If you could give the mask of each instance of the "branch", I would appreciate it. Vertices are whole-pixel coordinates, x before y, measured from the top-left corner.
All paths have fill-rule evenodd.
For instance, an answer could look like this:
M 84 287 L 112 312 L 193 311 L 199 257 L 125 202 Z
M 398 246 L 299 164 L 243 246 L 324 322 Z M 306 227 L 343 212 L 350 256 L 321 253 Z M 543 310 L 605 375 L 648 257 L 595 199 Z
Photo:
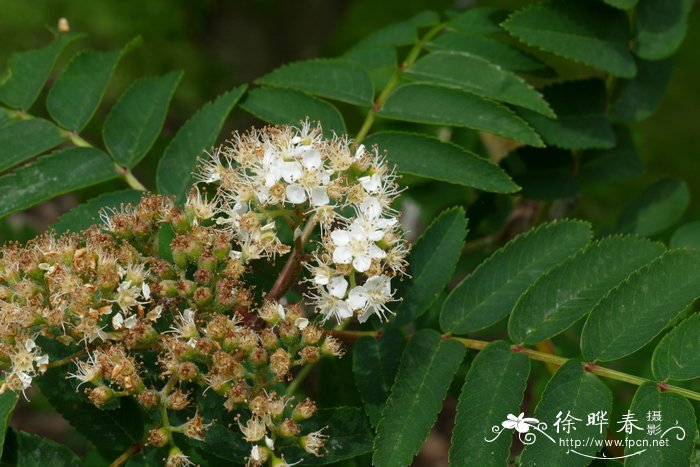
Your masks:
M 664 382 L 657 382 L 644 378 L 600 366 L 594 363 L 584 363 L 584 369 L 589 372 L 599 376 L 639 386 L 645 383 L 651 382 L 655 382 L 661 391 L 675 393 L 690 399 L 700 401 L 700 393 L 687 389 L 671 385 Z M 521 345 L 512 345 L 512 351 L 523 353 L 531 359 L 559 367 L 571 360 L 576 360 L 528 348 Z M 481 350 L 492 342 L 473 339 L 456 337 L 446 334 L 441 338 L 458 341 L 470 349 Z M 334 331 L 330 331 L 331 334 L 341 338 L 354 340 L 360 337 L 369 335 L 377 338 L 381 336 L 381 331 L 372 332 Z

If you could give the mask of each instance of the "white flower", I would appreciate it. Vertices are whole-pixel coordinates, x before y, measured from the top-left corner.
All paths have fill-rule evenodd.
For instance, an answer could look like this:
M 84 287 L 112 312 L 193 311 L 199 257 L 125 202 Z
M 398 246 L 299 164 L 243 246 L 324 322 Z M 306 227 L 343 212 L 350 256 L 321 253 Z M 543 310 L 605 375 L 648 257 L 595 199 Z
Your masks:
M 371 265 L 372 259 L 380 259 L 386 256 L 386 253 L 373 242 L 367 235 L 365 230 L 354 225 L 348 230 L 339 229 L 331 232 L 331 239 L 335 247 L 333 254 L 333 261 L 338 264 L 347 264 L 352 263 L 353 267 L 359 272 L 364 272 L 368 270 Z
M 195 311 L 189 308 L 182 311 L 176 319 L 176 324 L 170 328 L 169 332 L 173 333 L 179 338 L 187 339 L 191 340 L 198 335 L 195 319 Z
M 515 428 L 519 433 L 527 433 L 531 425 L 539 423 L 539 420 L 534 418 L 525 418 L 524 413 L 520 413 L 517 417 L 512 414 L 507 414 L 507 420 L 502 422 L 502 426 L 507 429 L 511 429 Z
M 377 314 L 381 320 L 386 319 L 386 312 L 392 313 L 385 304 L 392 300 L 392 295 L 390 280 L 389 276 L 381 275 L 368 278 L 364 285 L 354 287 L 350 292 L 348 298 L 348 302 L 353 310 L 361 309 L 362 313 L 357 319 L 362 323 L 366 321 L 372 314 Z
M 92 355 L 88 353 L 88 361 L 83 361 L 77 360 L 74 362 L 77 367 L 77 371 L 74 373 L 69 373 L 68 377 L 76 379 L 79 381 L 78 387 L 87 382 L 93 382 L 99 379 L 101 375 L 101 368 L 97 358 L 98 355 L 96 351 Z
M 316 312 L 323 315 L 323 322 L 327 321 L 329 318 L 334 317 L 339 324 L 345 319 L 352 317 L 353 312 L 350 306 L 347 302 L 332 295 L 321 288 L 320 289 L 320 295 L 312 297 L 316 299 Z

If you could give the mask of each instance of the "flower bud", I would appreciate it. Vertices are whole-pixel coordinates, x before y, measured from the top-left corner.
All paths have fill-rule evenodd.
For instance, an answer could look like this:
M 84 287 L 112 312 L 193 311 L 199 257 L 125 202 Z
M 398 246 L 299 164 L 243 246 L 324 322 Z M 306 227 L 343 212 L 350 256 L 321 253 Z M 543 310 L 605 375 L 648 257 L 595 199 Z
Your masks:
M 320 353 L 318 347 L 308 346 L 302 349 L 299 353 L 301 360 L 301 364 L 306 364 L 313 363 L 317 362 L 320 358 Z
M 146 389 L 137 394 L 136 398 L 140 405 L 146 409 L 151 409 L 157 406 L 160 402 L 160 396 L 158 392 L 152 389 Z
M 298 423 L 291 419 L 285 419 L 279 427 L 279 433 L 282 437 L 286 438 L 290 438 L 298 436 L 300 429 Z
M 272 371 L 277 377 L 281 381 L 289 372 L 291 368 L 291 357 L 288 352 L 281 348 L 278 348 L 270 357 L 270 367 Z
M 213 293 L 209 287 L 198 287 L 195 291 L 193 296 L 195 303 L 201 306 L 205 306 L 211 304 L 213 301 Z
M 157 447 L 163 447 L 168 444 L 170 438 L 170 434 L 168 430 L 164 428 L 159 428 L 157 429 L 151 429 L 148 434 L 147 444 Z
M 292 418 L 297 421 L 301 421 L 309 419 L 313 416 L 317 409 L 315 404 L 310 398 L 306 398 L 297 404 L 292 414 Z
M 93 403 L 97 407 L 101 407 L 113 399 L 115 395 L 113 389 L 103 385 L 101 385 L 91 389 L 86 389 L 85 393 L 88 397 Z

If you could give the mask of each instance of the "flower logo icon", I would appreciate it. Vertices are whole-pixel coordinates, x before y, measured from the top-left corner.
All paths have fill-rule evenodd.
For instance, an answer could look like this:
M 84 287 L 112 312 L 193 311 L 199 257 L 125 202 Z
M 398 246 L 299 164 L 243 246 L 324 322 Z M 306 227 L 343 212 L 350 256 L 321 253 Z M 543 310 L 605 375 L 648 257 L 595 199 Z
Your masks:
M 520 413 L 517 417 L 512 414 L 507 414 L 507 420 L 502 422 L 502 426 L 507 429 L 514 429 L 520 433 L 527 433 L 529 430 L 531 425 L 536 425 L 540 420 L 533 418 L 528 418 L 524 417 L 525 413 Z

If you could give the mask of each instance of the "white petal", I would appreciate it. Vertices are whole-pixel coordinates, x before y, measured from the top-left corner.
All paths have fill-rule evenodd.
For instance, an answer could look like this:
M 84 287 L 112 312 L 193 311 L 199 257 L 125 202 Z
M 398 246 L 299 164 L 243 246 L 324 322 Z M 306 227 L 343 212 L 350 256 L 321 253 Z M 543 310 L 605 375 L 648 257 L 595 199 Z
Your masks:
M 333 261 L 337 264 L 347 264 L 351 263 L 353 257 L 352 255 L 352 251 L 349 247 L 345 246 L 339 246 L 334 250 L 333 257 Z
M 302 169 L 300 165 L 296 162 L 283 162 L 281 165 L 281 174 L 283 179 L 288 183 L 292 183 L 297 181 L 302 175 Z
M 311 190 L 311 204 L 314 206 L 323 206 L 329 204 L 330 200 L 325 187 L 313 187 Z
M 362 177 L 358 179 L 363 187 L 367 192 L 372 193 L 378 192 L 381 187 L 381 177 L 377 174 L 372 174 L 374 175 Z
M 274 450 L 274 441 L 270 438 L 267 436 L 265 436 L 265 443 L 267 447 L 271 450 Z
M 335 246 L 345 246 L 349 244 L 350 240 L 350 235 L 348 231 L 344 230 L 334 230 L 331 234 L 331 238 Z
M 365 147 L 362 143 L 357 149 L 355 153 L 355 158 L 359 158 L 363 156 L 365 152 Z
M 382 211 L 382 206 L 378 199 L 372 197 L 368 197 L 361 203 L 360 207 L 360 211 L 364 214 L 370 218 L 376 218 L 380 216 Z
M 335 303 L 335 311 L 336 315 L 340 320 L 345 319 L 352 317 L 353 313 L 351 307 L 344 301 L 340 300 Z
M 259 462 L 261 459 L 260 449 L 258 445 L 256 445 L 252 447 L 250 456 L 253 461 Z
M 296 318 L 294 323 L 296 327 L 300 330 L 304 330 L 309 324 L 309 320 L 306 318 Z
M 367 291 L 364 286 L 357 286 L 350 291 L 347 302 L 353 310 L 363 308 L 366 304 L 369 298 Z
M 31 352 L 36 348 L 36 344 L 34 340 L 32 339 L 27 339 L 24 344 L 25 349 L 27 352 Z
M 516 421 L 508 420 L 502 422 L 502 426 L 507 429 L 514 429 L 517 424 L 517 422 Z
M 36 365 L 40 367 L 43 366 L 48 365 L 49 361 L 49 356 L 46 354 L 33 358 Z
M 124 327 L 128 329 L 133 329 L 136 325 L 138 321 L 138 318 L 135 314 L 124 320 Z
M 302 153 L 301 158 L 302 156 L 302 164 L 305 168 L 310 169 L 316 169 L 321 167 L 322 163 L 321 154 L 318 150 L 314 149 L 308 149 Z
M 149 285 L 145 282 L 143 282 L 142 285 L 142 293 L 145 299 L 149 300 L 150 298 L 151 291 Z
M 314 277 L 314 282 L 319 285 L 326 285 L 328 284 L 330 279 L 329 275 L 325 272 L 318 272 Z
M 342 276 L 336 276 L 331 279 L 327 287 L 330 294 L 338 298 L 344 298 L 347 290 L 348 284 L 347 280 Z
M 376 242 L 376 241 L 380 241 L 384 236 L 384 232 L 381 230 L 376 230 L 369 232 L 369 236 L 368 234 L 369 239 Z
M 306 201 L 307 197 L 304 189 L 301 185 L 297 184 L 291 184 L 287 186 L 286 192 L 286 196 L 289 202 L 296 204 L 300 204 Z
M 279 304 L 278 304 L 276 309 L 278 316 L 280 320 L 285 320 L 286 314 L 283 306 Z
M 386 257 L 386 252 L 380 248 L 373 244 L 369 246 L 369 254 L 372 258 L 379 259 Z
M 32 381 L 32 377 L 26 373 L 24 372 L 20 372 L 18 373 L 17 374 L 18 378 L 22 384 L 22 390 L 26 389 L 30 386 Z
M 371 260 L 369 256 L 365 255 L 357 255 L 354 259 L 352 263 L 354 268 L 359 272 L 365 272 L 370 268 L 371 264 Z
M 120 313 L 118 313 L 112 317 L 112 325 L 115 330 L 121 329 L 123 327 L 124 321 L 123 315 Z

